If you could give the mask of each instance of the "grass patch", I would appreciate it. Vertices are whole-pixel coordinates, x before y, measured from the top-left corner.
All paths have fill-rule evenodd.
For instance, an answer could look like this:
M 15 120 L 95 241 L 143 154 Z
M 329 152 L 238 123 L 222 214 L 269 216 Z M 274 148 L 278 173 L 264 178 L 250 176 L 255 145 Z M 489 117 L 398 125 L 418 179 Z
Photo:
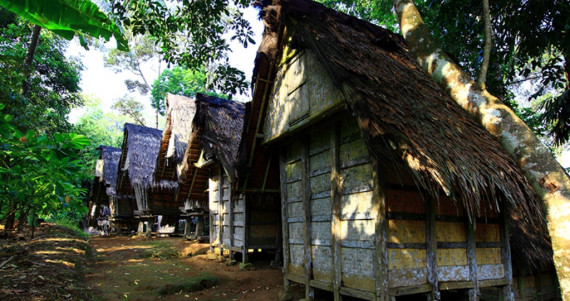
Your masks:
M 149 243 L 152 247 L 151 249 L 147 249 L 141 252 L 139 256 L 141 258 L 150 258 L 165 259 L 176 258 L 181 257 L 177 249 L 169 244 L 159 241 Z
M 159 296 L 169 295 L 181 293 L 185 293 L 199 291 L 218 285 L 221 281 L 221 279 L 217 277 L 213 276 L 209 274 L 202 274 L 190 278 L 182 284 L 168 284 L 164 285 L 157 290 Z
M 48 222 L 51 222 L 63 228 L 69 232 L 73 235 L 80 238 L 86 238 L 90 236 L 82 230 L 84 229 L 80 229 L 75 221 L 73 221 L 65 219 L 60 219 L 58 220 L 48 220 Z M 56 231 L 60 231 L 62 230 L 58 230 Z

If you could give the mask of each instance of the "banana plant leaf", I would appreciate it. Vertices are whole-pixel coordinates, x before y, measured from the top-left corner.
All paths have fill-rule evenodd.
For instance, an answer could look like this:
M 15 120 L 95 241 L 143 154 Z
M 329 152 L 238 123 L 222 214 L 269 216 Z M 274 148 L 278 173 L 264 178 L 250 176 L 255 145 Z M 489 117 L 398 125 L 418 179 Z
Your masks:
M 117 42 L 117 48 L 124 51 L 128 51 L 128 43 L 124 35 L 123 29 L 117 21 L 113 18 L 110 5 L 104 0 L 0 0 L 0 6 L 5 8 L 19 15 L 23 18 L 44 28 L 48 29 L 61 36 L 69 40 L 73 38 L 77 33 L 83 45 L 84 43 L 83 35 L 88 35 L 97 38 L 101 37 L 108 41 L 113 35 Z

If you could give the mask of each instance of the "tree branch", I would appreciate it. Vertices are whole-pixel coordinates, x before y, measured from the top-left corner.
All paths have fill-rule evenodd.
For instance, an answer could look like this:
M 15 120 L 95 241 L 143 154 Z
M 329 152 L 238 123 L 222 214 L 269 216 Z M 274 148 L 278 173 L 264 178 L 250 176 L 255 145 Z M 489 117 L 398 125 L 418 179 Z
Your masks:
M 490 11 L 489 4 L 489 0 L 482 0 L 483 8 L 484 23 L 485 33 L 485 40 L 483 56 L 480 72 L 477 81 L 478 86 L 485 90 L 485 85 L 486 79 L 489 63 L 490 58 L 490 54 L 492 47 L 492 33 Z
M 33 29 L 31 38 L 30 39 L 30 43 L 27 50 L 26 55 L 24 62 L 24 80 L 22 88 L 22 95 L 27 96 L 30 87 L 29 85 L 30 75 L 31 77 L 32 65 L 34 56 L 39 40 L 41 29 L 40 25 L 35 25 Z

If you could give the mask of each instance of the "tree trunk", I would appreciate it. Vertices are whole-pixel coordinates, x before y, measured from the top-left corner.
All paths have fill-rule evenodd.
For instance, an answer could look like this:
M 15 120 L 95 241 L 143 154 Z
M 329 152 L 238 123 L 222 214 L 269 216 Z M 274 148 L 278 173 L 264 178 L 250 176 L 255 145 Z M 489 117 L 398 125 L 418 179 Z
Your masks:
M 14 202 L 12 198 L 10 198 L 8 212 L 8 216 L 7 214 L 5 225 L 5 229 L 6 231 L 11 230 L 13 230 L 15 219 L 15 209 Z
M 24 68 L 25 76 L 22 88 L 22 95 L 27 96 L 29 89 L 29 82 L 32 69 L 32 65 L 34 56 L 39 40 L 40 33 L 42 28 L 36 24 L 33 29 L 32 34 L 24 62 Z
M 551 237 L 554 254 L 553 258 L 564 300 L 570 300 L 570 231 L 570 181 L 562 168 L 550 152 L 516 114 L 495 97 L 484 90 L 479 89 L 470 77 L 465 73 L 439 48 L 423 22 L 422 18 L 411 0 L 392 0 L 396 12 L 398 16 L 402 33 L 410 49 L 426 72 L 449 93 L 451 97 L 485 127 L 494 137 L 500 141 L 503 147 L 512 157 L 525 174 L 537 194 L 544 202 L 547 213 L 548 229 Z

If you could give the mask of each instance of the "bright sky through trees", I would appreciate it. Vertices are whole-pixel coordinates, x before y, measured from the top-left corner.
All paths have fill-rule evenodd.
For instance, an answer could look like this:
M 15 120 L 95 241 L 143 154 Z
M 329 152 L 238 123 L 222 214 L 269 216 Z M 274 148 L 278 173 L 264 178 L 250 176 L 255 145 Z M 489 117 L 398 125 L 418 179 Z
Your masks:
M 124 82 L 127 78 L 133 78 L 134 76 L 128 72 L 115 73 L 109 68 L 104 68 L 103 52 L 94 48 L 86 51 L 76 39 L 71 42 L 66 55 L 80 57 L 85 67 L 80 85 L 84 94 L 91 95 L 101 99 L 104 110 L 111 111 L 111 106 L 116 99 L 126 94 L 133 96 L 146 107 L 143 114 L 147 122 L 147 126 L 153 126 L 154 112 L 150 105 L 150 94 L 143 96 L 135 92 L 129 92 Z M 229 43 L 233 51 L 229 56 L 232 65 L 245 72 L 247 80 L 250 80 L 253 68 L 253 64 L 263 29 L 263 24 L 258 18 L 258 11 L 252 7 L 248 7 L 244 12 L 246 18 L 250 23 L 255 34 L 254 38 L 257 44 L 248 46 L 248 48 L 243 48 L 236 40 Z M 83 109 L 79 108 L 72 111 L 69 117 L 71 122 L 76 122 Z M 143 66 L 143 72 L 156 73 L 156 66 L 148 65 Z M 241 101 L 248 101 L 250 96 L 246 95 L 240 95 L 236 98 Z M 104 44 L 109 47 L 114 47 L 116 44 L 115 40 Z M 160 124 L 160 128 L 164 126 L 164 118 Z M 162 63 L 162 70 L 167 65 Z

